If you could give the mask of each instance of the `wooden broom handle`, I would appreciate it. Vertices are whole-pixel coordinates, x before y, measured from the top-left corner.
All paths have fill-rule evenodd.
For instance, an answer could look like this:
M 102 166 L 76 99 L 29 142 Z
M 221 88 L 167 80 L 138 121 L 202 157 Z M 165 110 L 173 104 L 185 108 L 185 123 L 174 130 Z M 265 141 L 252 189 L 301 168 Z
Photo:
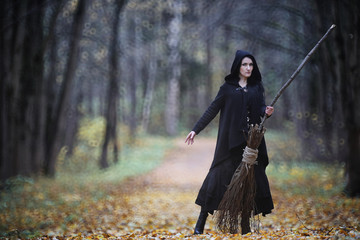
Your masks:
M 272 108 L 285 90 L 291 83 L 309 60 L 315 51 L 323 41 L 327 38 L 330 33 L 336 26 L 334 23 L 327 31 L 324 35 L 317 43 L 313 48 L 306 56 L 296 70 L 287 81 L 281 88 L 276 95 L 270 105 Z M 262 119 L 259 129 L 262 129 L 266 120 L 268 117 L 266 114 L 265 115 Z

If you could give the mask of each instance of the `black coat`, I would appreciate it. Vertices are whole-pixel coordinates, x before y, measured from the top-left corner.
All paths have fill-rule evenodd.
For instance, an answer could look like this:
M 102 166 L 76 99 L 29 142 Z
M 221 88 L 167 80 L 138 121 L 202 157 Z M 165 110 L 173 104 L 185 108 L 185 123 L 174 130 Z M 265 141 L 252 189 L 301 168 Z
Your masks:
M 237 51 L 231 70 L 231 74 L 225 78 L 225 82 L 220 88 L 217 95 L 206 111 L 195 125 L 193 129 L 198 135 L 214 118 L 220 111 L 220 117 L 216 147 L 213 161 L 208 174 L 200 190 L 196 203 L 200 205 L 206 210 L 210 212 L 216 209 L 229 183 L 234 172 L 241 161 L 243 148 L 246 146 L 246 138 L 249 124 L 260 123 L 261 119 L 265 112 L 264 91 L 261 81 L 261 75 L 254 57 L 249 53 L 242 51 Z M 255 168 L 255 175 L 257 183 L 257 199 L 264 198 L 270 199 L 271 202 L 264 203 L 267 207 L 261 210 L 263 203 L 256 201 L 260 212 L 269 213 L 273 207 L 271 197 L 269 186 L 265 172 L 265 169 L 268 164 L 268 159 L 265 140 L 263 139 L 258 149 L 259 150 L 258 159 L 259 164 Z M 246 88 L 241 88 L 238 83 L 239 79 L 239 70 L 242 59 L 246 56 L 252 58 L 254 65 L 253 71 Z

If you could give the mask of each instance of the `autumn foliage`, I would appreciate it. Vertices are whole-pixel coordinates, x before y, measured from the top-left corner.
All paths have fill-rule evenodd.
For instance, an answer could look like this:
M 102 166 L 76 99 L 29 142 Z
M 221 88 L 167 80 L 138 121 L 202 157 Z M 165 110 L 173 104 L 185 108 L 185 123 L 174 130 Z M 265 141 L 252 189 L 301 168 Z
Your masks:
M 0 237 L 7 238 L 74 239 L 243 239 L 353 239 L 360 238 L 360 200 L 355 198 L 347 198 L 340 193 L 343 182 L 341 167 L 309 163 L 286 162 L 282 157 L 295 156 L 296 150 L 288 151 L 291 142 L 286 141 L 279 135 L 267 132 L 271 161 L 268 171 L 275 207 L 274 212 L 266 217 L 259 217 L 261 225 L 252 227 L 253 232 L 243 236 L 236 234 L 222 234 L 216 228 L 214 219 L 210 217 L 203 235 L 196 236 L 192 235 L 200 208 L 194 204 L 195 197 L 205 174 L 210 164 L 214 139 L 198 138 L 195 144 L 190 147 L 184 144 L 181 138 L 168 145 L 169 140 L 144 140 L 136 150 L 135 156 L 142 158 L 144 162 L 153 160 L 161 155 L 163 160 L 159 167 L 145 174 L 135 173 L 123 181 L 109 176 L 115 173 L 110 170 L 88 174 L 77 174 L 59 176 L 54 179 L 41 178 L 36 179 L 17 177 L 3 185 L 0 204 Z M 149 149 L 154 148 L 154 144 L 171 149 L 156 156 L 149 155 Z M 117 167 L 118 174 L 129 169 Z M 147 154 L 148 158 L 141 156 L 141 149 Z M 281 158 L 276 156 L 282 152 Z M 129 154 L 127 159 L 133 159 Z

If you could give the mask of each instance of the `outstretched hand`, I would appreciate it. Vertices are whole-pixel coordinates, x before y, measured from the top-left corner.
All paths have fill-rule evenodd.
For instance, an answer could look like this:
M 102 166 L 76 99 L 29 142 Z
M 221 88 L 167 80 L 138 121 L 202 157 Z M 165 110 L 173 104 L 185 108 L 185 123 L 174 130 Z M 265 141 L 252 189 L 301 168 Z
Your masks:
M 191 144 L 191 146 L 194 142 L 194 139 L 196 135 L 197 134 L 193 131 L 191 131 L 187 136 L 185 142 L 186 143 L 189 145 Z

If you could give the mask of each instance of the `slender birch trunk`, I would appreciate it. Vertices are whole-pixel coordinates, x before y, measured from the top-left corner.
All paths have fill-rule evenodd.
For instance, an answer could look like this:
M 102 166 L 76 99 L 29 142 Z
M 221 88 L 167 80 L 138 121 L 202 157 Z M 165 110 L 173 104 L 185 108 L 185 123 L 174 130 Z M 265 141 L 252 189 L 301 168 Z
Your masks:
M 181 10 L 182 4 L 181 0 L 175 0 L 170 4 L 172 4 L 171 8 L 173 11 L 173 17 L 170 22 L 169 27 L 169 31 L 168 44 L 170 51 L 169 59 L 170 73 L 170 77 L 168 83 L 165 116 L 165 125 L 167 133 L 172 136 L 176 135 L 178 126 L 179 119 L 179 94 L 180 88 L 179 84 L 181 73 L 181 66 L 180 43 L 181 35 L 182 19 L 182 15 Z

